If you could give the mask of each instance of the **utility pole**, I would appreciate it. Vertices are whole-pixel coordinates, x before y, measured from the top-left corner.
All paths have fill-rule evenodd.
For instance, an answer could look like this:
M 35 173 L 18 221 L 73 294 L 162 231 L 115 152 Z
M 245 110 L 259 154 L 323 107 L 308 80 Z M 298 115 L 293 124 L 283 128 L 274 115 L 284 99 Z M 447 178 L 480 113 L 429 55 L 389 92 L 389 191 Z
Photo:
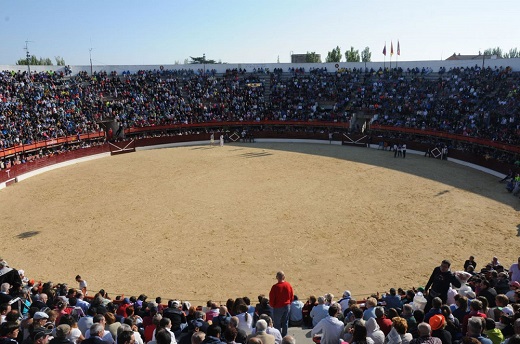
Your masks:
M 25 42 L 25 46 L 24 50 L 26 50 L 26 58 L 28 71 L 28 75 L 30 78 L 30 60 L 31 56 L 29 51 L 28 48 L 28 43 L 33 41 L 26 40 Z
M 92 48 L 89 49 L 90 64 L 90 68 L 91 76 L 93 75 L 93 71 L 92 60 L 91 54 L 92 50 Z

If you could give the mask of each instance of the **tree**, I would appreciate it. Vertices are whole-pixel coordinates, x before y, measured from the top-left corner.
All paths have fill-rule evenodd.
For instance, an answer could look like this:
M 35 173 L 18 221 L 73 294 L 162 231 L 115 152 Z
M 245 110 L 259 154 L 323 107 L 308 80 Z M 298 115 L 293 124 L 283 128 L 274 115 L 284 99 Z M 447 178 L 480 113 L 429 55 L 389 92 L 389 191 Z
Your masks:
M 59 56 L 55 56 L 56 65 L 59 66 L 65 66 L 65 62 L 64 58 L 63 58 Z
M 191 61 L 188 63 L 193 64 L 216 64 L 216 61 L 214 60 L 210 60 L 206 59 L 205 55 L 201 56 L 203 57 L 191 57 L 190 55 Z
M 369 47 L 367 46 L 361 53 L 361 61 L 364 62 L 370 62 L 371 60 L 371 53 Z
M 345 53 L 345 55 L 347 62 L 360 62 L 360 57 L 359 50 L 354 50 L 354 47 L 351 46 L 350 50 Z
M 307 52 L 306 55 L 306 62 L 309 63 L 321 63 L 321 59 L 320 55 L 315 53 L 316 52 Z
M 485 50 L 484 51 L 484 55 L 495 55 L 499 58 L 501 58 L 503 57 L 503 53 L 501 48 L 499 47 L 495 47 L 497 48 L 489 48 Z
M 50 58 L 43 58 L 41 56 L 38 60 L 33 54 L 28 60 L 25 58 L 20 59 L 15 63 L 18 65 L 28 65 L 26 64 L 33 65 L 53 65 L 53 64 Z
M 333 49 L 334 50 L 328 52 L 326 59 L 326 62 L 340 62 L 342 56 L 341 51 L 339 46 Z
M 517 48 L 511 48 L 508 53 L 504 54 L 503 58 L 520 58 L 520 50 L 519 52 Z

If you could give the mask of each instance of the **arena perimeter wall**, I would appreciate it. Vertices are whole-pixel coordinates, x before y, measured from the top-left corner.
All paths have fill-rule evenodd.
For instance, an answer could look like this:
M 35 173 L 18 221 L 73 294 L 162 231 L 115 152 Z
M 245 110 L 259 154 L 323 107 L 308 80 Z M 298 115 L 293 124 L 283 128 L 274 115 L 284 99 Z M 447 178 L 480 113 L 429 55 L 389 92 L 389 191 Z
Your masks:
M 81 148 L 59 154 L 41 158 L 27 163 L 13 166 L 0 172 L 0 189 L 6 186 L 8 181 L 12 183 L 14 179 L 21 180 L 47 170 L 93 158 L 110 156 L 110 149 L 108 142 L 87 148 Z M 135 134 L 135 148 L 146 147 L 163 147 L 178 144 L 199 144 L 203 142 L 209 143 L 209 133 L 205 132 L 201 133 L 178 135 L 174 133 L 168 133 L 167 128 L 157 127 L 150 127 L 146 128 L 135 128 L 128 130 L 128 134 Z M 287 140 L 291 141 L 300 140 L 315 140 L 314 142 L 329 143 L 327 124 L 320 122 L 321 130 L 313 132 L 301 131 L 269 130 L 253 131 L 255 139 Z M 452 149 L 449 153 L 449 159 L 455 159 L 466 164 L 497 176 L 503 176 L 512 166 L 492 159 Z M 361 134 L 348 134 L 344 124 L 334 123 L 329 126 L 336 126 L 332 139 L 336 143 L 359 147 L 376 146 L 382 139 Z M 406 143 L 409 151 L 425 152 L 431 145 L 413 141 L 398 140 L 402 143 Z M 460 139 L 458 135 L 430 132 L 431 136 L 441 139 Z M 470 142 L 489 146 L 490 141 L 464 137 Z M 213 123 L 216 138 L 218 138 L 224 125 L 222 122 L 218 127 Z M 236 129 L 227 130 L 228 135 L 234 132 L 240 133 L 240 127 L 235 124 Z M 520 147 L 505 145 L 512 151 L 520 153 Z M 391 129 L 403 131 L 403 128 L 390 128 L 378 127 L 378 130 Z M 131 141 L 129 137 L 128 141 L 119 142 L 117 146 L 123 146 Z M 358 140 L 364 145 L 351 145 L 350 142 Z M 303 127 L 313 123 L 299 123 L 299 126 Z M 166 126 L 170 129 L 177 126 Z M 160 132 L 161 136 L 153 136 Z M 425 135 L 424 130 L 419 133 Z M 240 126 L 246 126 L 243 122 Z
M 478 59 L 468 60 L 450 60 L 428 61 L 402 61 L 368 62 L 310 63 L 301 63 L 297 64 L 287 63 L 263 63 L 213 64 L 176 64 L 154 65 L 98 65 L 92 66 L 92 72 L 105 72 L 109 73 L 114 72 L 121 74 L 125 72 L 135 73 L 141 70 L 181 70 L 185 69 L 200 70 L 216 70 L 217 73 L 223 73 L 228 69 L 244 69 L 248 72 L 252 72 L 260 68 L 272 71 L 276 68 L 280 68 L 286 71 L 290 68 L 303 68 L 307 71 L 318 68 L 326 68 L 330 72 L 342 68 L 350 69 L 371 68 L 376 69 L 388 67 L 395 68 L 396 66 L 404 69 L 411 68 L 431 68 L 434 72 L 438 72 L 440 67 L 444 67 L 448 70 L 452 68 L 480 67 L 501 68 L 511 67 L 514 72 L 520 71 L 520 58 L 504 59 Z M 60 72 L 65 70 L 65 66 L 30 66 L 32 72 L 53 71 Z M 0 70 L 19 71 L 23 71 L 27 70 L 27 66 L 15 65 L 0 65 Z M 91 73 L 91 65 L 85 65 L 83 66 L 69 66 L 73 75 L 81 71 Z

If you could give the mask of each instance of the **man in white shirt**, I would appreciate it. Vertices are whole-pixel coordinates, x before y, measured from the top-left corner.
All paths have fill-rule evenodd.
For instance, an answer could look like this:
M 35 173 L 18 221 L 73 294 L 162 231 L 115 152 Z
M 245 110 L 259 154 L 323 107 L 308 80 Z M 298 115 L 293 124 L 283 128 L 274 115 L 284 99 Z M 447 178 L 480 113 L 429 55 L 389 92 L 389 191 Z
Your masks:
M 328 316 L 320 321 L 316 326 L 312 329 L 311 334 L 313 337 L 321 332 L 321 339 L 320 344 L 335 344 L 339 343 L 340 338 L 344 328 L 343 322 L 339 320 L 336 316 L 341 310 L 340 304 L 335 303 L 330 306 L 328 310 Z
M 520 257 L 518 257 L 518 262 L 511 265 L 510 269 L 509 270 L 510 281 L 515 281 L 520 282 Z

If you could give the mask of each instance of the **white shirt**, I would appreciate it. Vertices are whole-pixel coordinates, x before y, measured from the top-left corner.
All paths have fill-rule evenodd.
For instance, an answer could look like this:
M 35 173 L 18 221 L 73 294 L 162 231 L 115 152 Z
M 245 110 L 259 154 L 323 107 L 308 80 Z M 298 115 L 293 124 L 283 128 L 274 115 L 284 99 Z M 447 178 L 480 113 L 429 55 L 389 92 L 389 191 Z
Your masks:
M 237 317 L 239 320 L 238 328 L 244 330 L 248 335 L 251 334 L 252 330 L 252 322 L 253 318 L 249 313 L 245 312 L 245 313 L 238 314 Z M 246 320 L 246 316 L 247 314 L 247 318 Z
M 320 344 L 338 344 L 341 337 L 343 331 L 344 325 L 340 320 L 330 315 L 323 319 L 312 329 L 311 334 L 313 336 L 321 332 L 322 334 Z
M 516 281 L 520 282 L 520 268 L 518 263 L 514 263 L 516 264 L 512 264 L 509 270 L 509 271 L 511 274 L 511 281 Z
M 111 344 L 115 343 L 114 342 L 114 340 L 110 332 L 111 331 L 104 330 L 104 334 L 102 338 L 101 339 L 105 342 Z M 85 334 L 85 339 L 88 339 L 90 336 L 90 329 L 88 329 Z

